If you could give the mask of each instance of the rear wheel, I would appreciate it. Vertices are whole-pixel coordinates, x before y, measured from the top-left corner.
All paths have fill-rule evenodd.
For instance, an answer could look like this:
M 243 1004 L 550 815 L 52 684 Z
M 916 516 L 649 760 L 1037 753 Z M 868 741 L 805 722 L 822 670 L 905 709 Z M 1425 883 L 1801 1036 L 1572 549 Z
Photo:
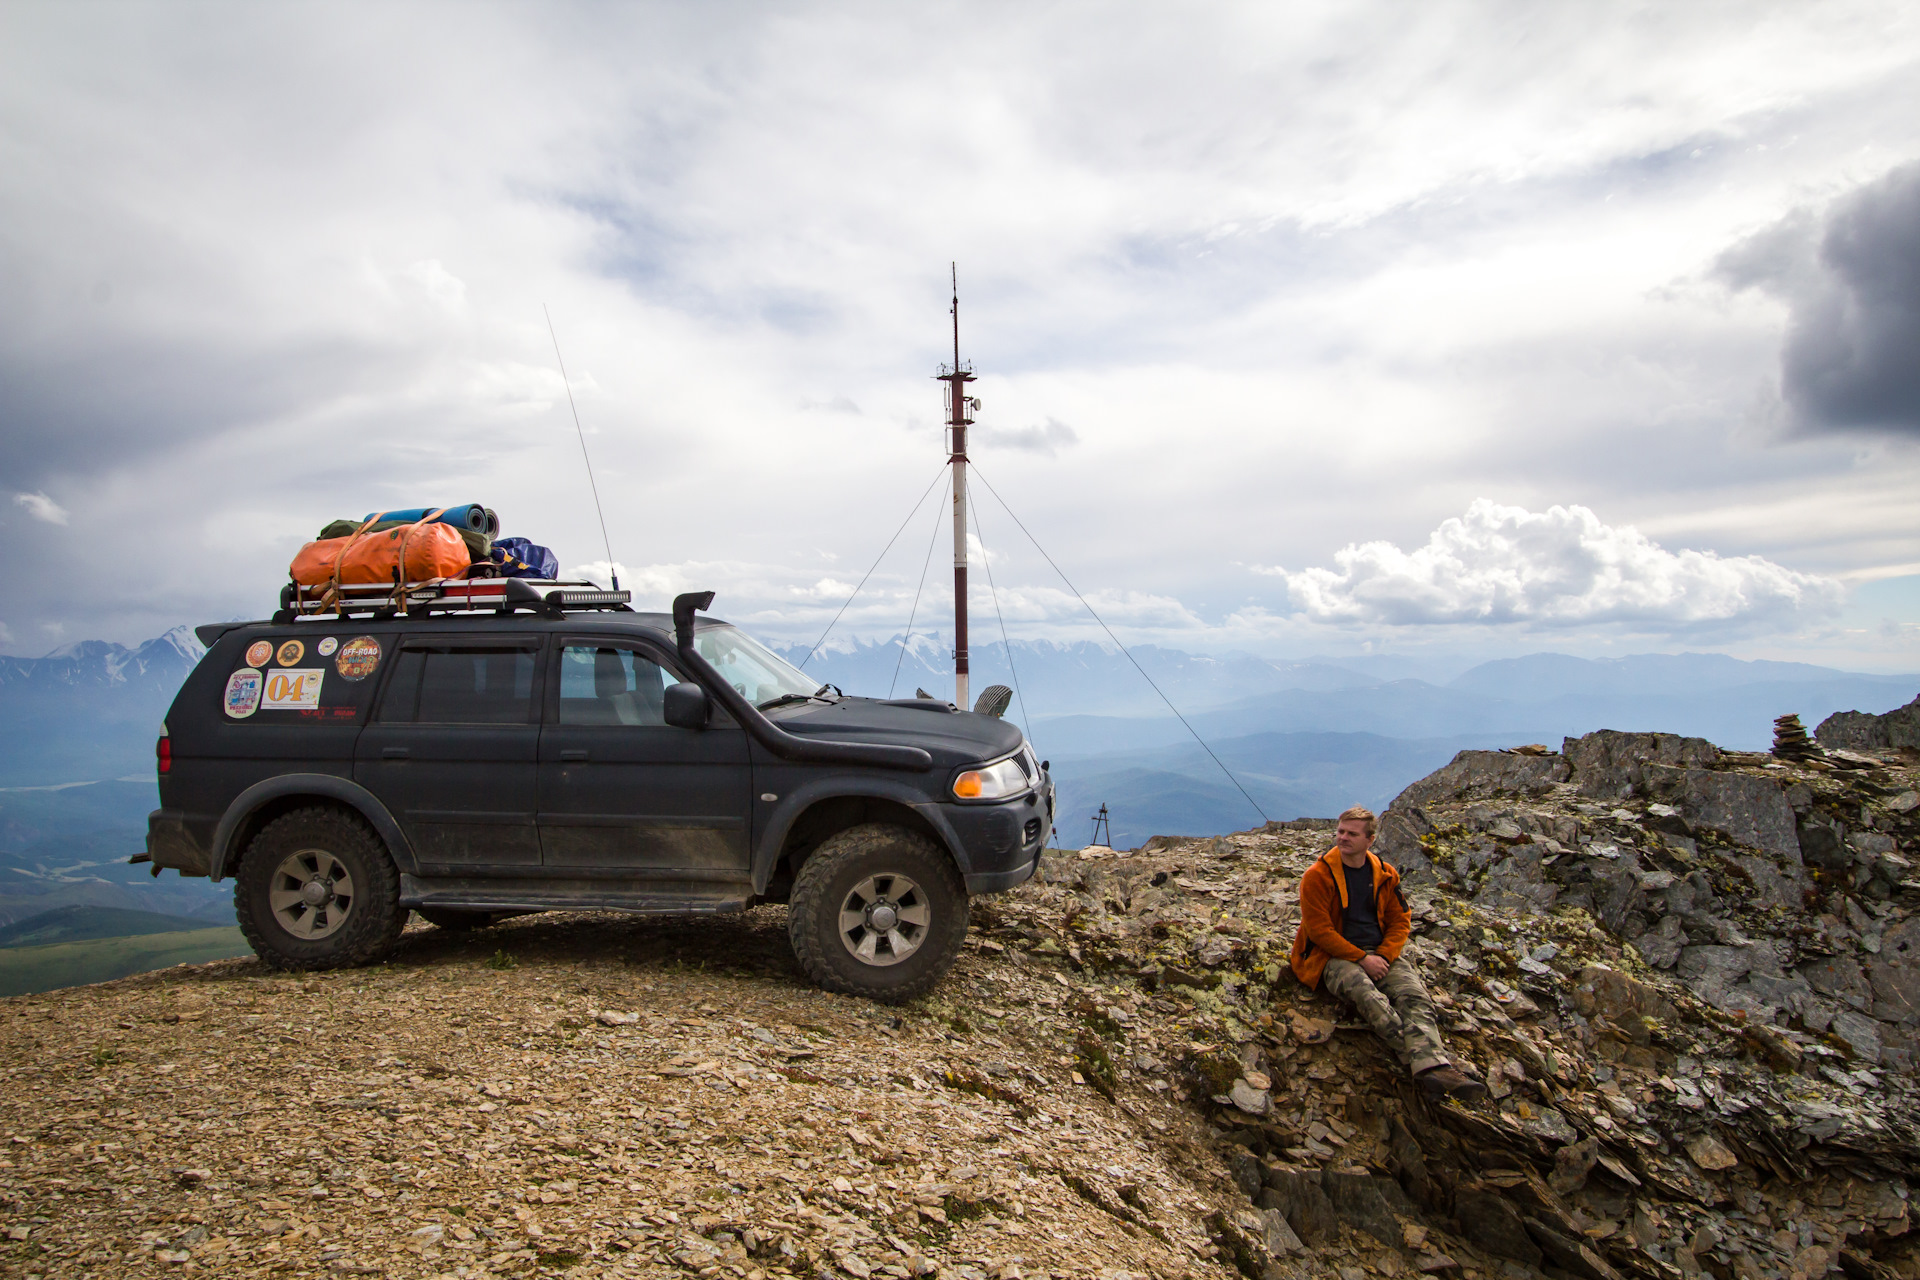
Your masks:
M 322 969 L 366 963 L 386 951 L 403 929 L 408 912 L 398 904 L 398 875 L 381 841 L 358 818 L 336 808 L 318 807 L 294 810 L 271 821 L 249 843 L 235 877 L 236 916 L 243 933 L 264 963 L 284 969 Z
M 795 880 L 789 908 L 789 933 L 796 957 L 809 977 L 826 989 L 892 1003 L 915 998 L 933 987 L 956 960 L 968 926 L 970 903 L 952 860 L 929 839 L 905 828 L 875 824 L 848 828 L 822 843 L 803 864 Z

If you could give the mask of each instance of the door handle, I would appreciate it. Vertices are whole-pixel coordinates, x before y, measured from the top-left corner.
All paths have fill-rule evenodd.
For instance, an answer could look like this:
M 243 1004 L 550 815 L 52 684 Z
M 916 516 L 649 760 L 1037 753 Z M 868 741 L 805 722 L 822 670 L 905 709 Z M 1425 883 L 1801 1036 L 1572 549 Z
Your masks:
M 560 753 L 561 762 L 586 762 L 589 758 L 589 753 L 587 749 L 563 749 Z
M 389 746 L 382 749 L 382 758 L 390 760 L 404 760 L 410 758 L 410 749 L 406 747 Z

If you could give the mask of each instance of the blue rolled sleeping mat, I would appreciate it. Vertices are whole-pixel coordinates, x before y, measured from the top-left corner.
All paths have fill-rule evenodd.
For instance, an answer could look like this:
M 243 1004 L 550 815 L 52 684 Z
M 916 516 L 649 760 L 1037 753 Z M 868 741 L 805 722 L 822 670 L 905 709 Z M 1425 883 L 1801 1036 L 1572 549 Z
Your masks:
M 436 518 L 436 522 L 449 524 L 457 528 L 484 535 L 490 539 L 497 538 L 500 526 L 498 518 L 494 511 L 475 502 L 447 507 Z M 371 512 L 362 520 L 372 520 L 376 515 L 380 517 L 383 524 L 390 521 L 404 523 L 421 521 L 437 508 L 422 507 L 411 509 Z

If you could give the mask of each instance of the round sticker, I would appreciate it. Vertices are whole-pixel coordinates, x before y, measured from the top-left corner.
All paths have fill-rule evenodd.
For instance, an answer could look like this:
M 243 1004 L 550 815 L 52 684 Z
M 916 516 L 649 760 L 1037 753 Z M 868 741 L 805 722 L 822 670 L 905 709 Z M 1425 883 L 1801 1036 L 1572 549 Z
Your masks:
M 381 657 L 380 643 L 372 636 L 360 636 L 346 642 L 340 646 L 334 665 L 339 675 L 347 681 L 358 681 L 373 673 L 378 667 Z
M 297 640 L 288 640 L 279 646 L 277 657 L 278 665 L 282 667 L 291 667 L 297 664 L 304 655 L 305 651 L 304 642 Z
M 224 700 L 225 714 L 231 718 L 245 718 L 254 714 L 260 704 L 264 682 L 264 678 L 259 670 L 250 667 L 235 671 L 230 677 L 225 687 Z
M 248 666 L 256 668 L 264 666 L 272 657 L 274 649 L 272 643 L 266 640 L 255 641 L 246 651 L 245 660 Z
M 327 657 L 332 655 L 338 647 L 339 643 L 338 638 L 331 636 L 327 636 L 318 641 L 315 647 L 318 655 L 322 657 Z

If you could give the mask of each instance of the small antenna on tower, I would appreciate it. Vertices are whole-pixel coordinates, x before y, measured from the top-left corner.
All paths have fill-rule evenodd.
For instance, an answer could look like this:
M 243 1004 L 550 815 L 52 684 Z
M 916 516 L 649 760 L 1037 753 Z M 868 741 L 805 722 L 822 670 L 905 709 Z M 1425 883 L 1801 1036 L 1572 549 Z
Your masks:
M 570 380 L 566 372 L 550 313 L 543 302 L 543 314 L 546 318 L 573 418 L 581 446 L 586 467 L 607 554 L 612 590 L 619 590 L 617 570 L 611 551 L 603 509 L 599 498 L 588 451 L 576 406 L 571 391 Z
M 948 382 L 948 438 L 949 460 L 952 469 L 954 598 L 955 620 L 955 703 L 962 711 L 969 708 L 970 659 L 968 649 L 967 582 L 967 507 L 966 468 L 968 459 L 966 429 L 974 420 L 970 415 L 980 402 L 966 394 L 966 385 L 975 379 L 971 368 L 960 361 L 957 283 L 957 263 L 951 264 L 953 290 L 951 307 L 954 343 L 954 362 L 951 368 L 942 365 L 936 379 Z

